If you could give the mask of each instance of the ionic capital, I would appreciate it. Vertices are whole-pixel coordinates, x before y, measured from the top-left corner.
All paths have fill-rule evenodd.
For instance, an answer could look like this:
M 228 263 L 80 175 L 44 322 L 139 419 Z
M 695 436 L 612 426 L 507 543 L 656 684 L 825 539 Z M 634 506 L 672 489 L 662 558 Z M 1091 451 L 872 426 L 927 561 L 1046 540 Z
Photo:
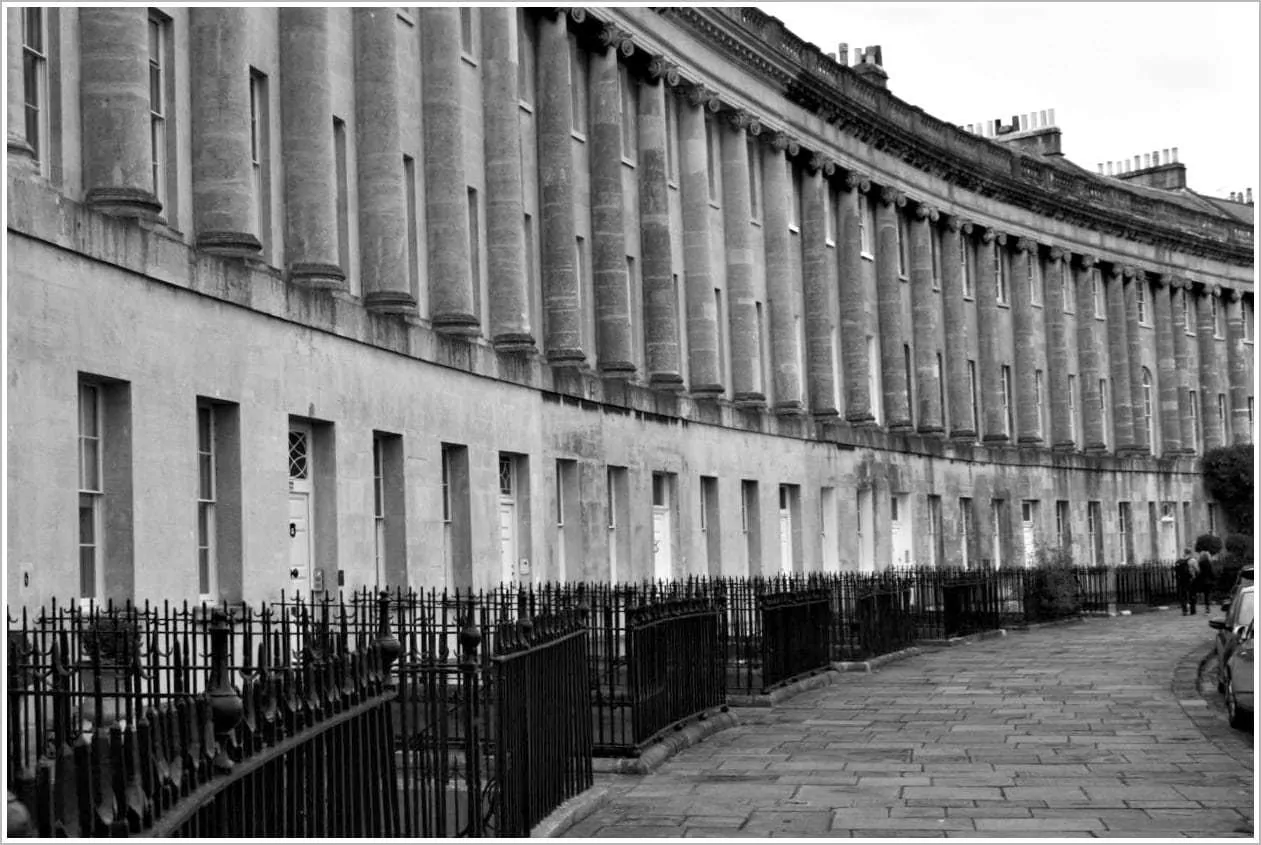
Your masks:
M 1240 291 L 1234 288 L 1224 289 L 1224 296 L 1226 300 L 1231 303 L 1238 302 L 1240 299 Z
M 915 213 L 916 219 L 926 219 L 931 223 L 936 223 L 940 218 L 940 212 L 935 207 L 925 203 L 921 202 L 916 205 Z
M 1078 262 L 1082 269 L 1089 270 L 1095 267 L 1098 261 L 1097 257 L 1095 255 L 1087 254 L 1078 255 Z
M 616 48 L 624 57 L 629 58 L 633 56 L 635 51 L 635 46 L 630 33 L 610 23 L 606 23 L 602 28 L 599 36 L 601 45 L 606 49 L 610 47 Z
M 993 228 L 986 228 L 982 236 L 982 242 L 987 245 L 996 243 L 999 246 L 1005 246 L 1007 243 L 1007 235 Z
M 1019 237 L 1016 242 L 1015 247 L 1018 252 L 1032 253 L 1036 254 L 1038 251 L 1038 245 L 1036 241 L 1026 237 Z
M 717 93 L 702 84 L 697 83 L 691 85 L 687 92 L 688 102 L 693 106 L 702 106 L 714 113 L 718 113 L 721 108 L 721 100 Z
M 1069 255 L 1062 247 L 1054 246 L 1048 250 L 1048 259 L 1054 263 L 1065 260 Z
M 905 207 L 907 201 L 905 195 L 897 189 L 890 186 L 882 186 L 879 199 L 883 205 L 901 208 Z
M 835 163 L 830 159 L 820 153 L 817 152 L 812 154 L 807 165 L 808 169 L 812 172 L 821 172 L 826 177 L 832 176 L 835 171 Z
M 871 184 L 867 176 L 852 170 L 848 170 L 845 175 L 844 186 L 846 190 L 856 190 L 864 194 L 870 192 Z
M 649 74 L 655 80 L 662 80 L 667 87 L 677 87 L 681 82 L 681 78 L 679 66 L 663 56 L 655 56 L 650 61 L 648 67 Z

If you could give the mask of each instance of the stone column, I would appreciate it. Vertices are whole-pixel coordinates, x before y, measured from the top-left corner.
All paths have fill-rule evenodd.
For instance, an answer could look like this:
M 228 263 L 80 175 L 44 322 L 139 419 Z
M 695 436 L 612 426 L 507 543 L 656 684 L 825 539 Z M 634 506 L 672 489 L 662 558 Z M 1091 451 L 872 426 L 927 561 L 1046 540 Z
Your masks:
M 1159 385 L 1159 407 L 1163 456 L 1171 456 L 1183 453 L 1181 421 L 1179 377 L 1174 339 L 1175 331 L 1180 331 L 1181 327 L 1175 327 L 1171 304 L 1170 291 L 1174 289 L 1167 278 L 1155 287 L 1153 298 Z
M 314 288 L 344 290 L 347 282 L 340 264 L 336 193 L 336 168 L 332 119 L 331 79 L 328 64 L 329 48 L 328 9 L 313 7 L 283 7 L 278 10 L 280 41 L 280 94 L 282 117 L 282 147 L 287 228 L 285 247 L 288 279 Z
M 751 205 L 748 147 L 748 137 L 760 135 L 761 125 L 744 111 L 728 114 L 728 127 L 720 131 L 727 289 L 730 317 L 730 332 L 733 401 L 739 405 L 758 406 L 765 404 L 765 394 L 759 383 L 758 375 L 761 367 L 757 343 L 756 298 L 753 281 L 753 254 L 750 229 Z
M 982 237 L 985 259 L 977 262 L 978 268 L 988 268 L 988 271 L 978 271 L 974 287 L 976 301 L 979 349 L 979 374 L 983 421 L 982 441 L 988 443 L 1007 443 L 1012 438 L 1006 429 L 1006 418 L 1003 407 L 1002 374 L 1002 352 L 997 329 L 997 301 L 993 262 L 994 250 L 1006 248 L 1007 236 L 991 228 L 986 230 Z
M 898 241 L 897 216 L 906 204 L 906 197 L 892 187 L 884 186 L 881 190 L 876 210 L 876 239 L 877 306 L 880 336 L 883 395 L 885 406 L 887 428 L 891 430 L 908 430 L 911 426 L 907 376 L 904 358 L 902 320 L 902 293 L 898 270 Z
M 189 10 L 189 55 L 193 206 L 197 248 L 209 253 L 233 256 L 257 256 L 263 247 L 256 233 L 261 231 L 253 182 L 250 128 L 250 79 L 246 49 L 248 45 L 246 11 L 241 7 L 196 7 Z
M 1182 309 L 1182 298 L 1191 296 L 1189 280 L 1184 279 L 1172 279 L 1169 285 L 1172 337 L 1175 365 L 1175 384 L 1177 392 L 1181 437 L 1181 454 L 1193 454 L 1198 450 L 1195 428 L 1195 415 L 1200 408 L 1193 408 L 1189 391 L 1194 389 L 1199 396 L 1197 386 L 1198 374 L 1192 367 L 1191 347 L 1186 334 L 1184 315 Z
M 872 402 L 879 399 L 870 395 L 869 369 L 873 364 L 869 359 L 867 350 L 863 285 L 863 261 L 861 257 L 859 196 L 870 191 L 870 182 L 860 174 L 851 171 L 846 174 L 844 189 L 840 195 L 840 219 L 839 246 L 842 258 L 842 271 L 838 281 L 841 319 L 842 364 L 844 368 L 846 420 L 852 424 L 867 425 L 874 423 L 875 418 L 872 412 Z
M 1018 444 L 1031 445 L 1043 443 L 1042 422 L 1038 411 L 1035 371 L 1039 369 L 1035 348 L 1035 332 L 1032 301 L 1028 281 L 1031 262 L 1038 261 L 1038 244 L 1027 238 L 1018 238 L 1016 245 L 1009 288 L 1009 293 L 1012 309 L 1014 348 L 1014 362 L 1013 375 L 1016 406 L 1016 435 Z
M 592 248 L 598 367 L 603 376 L 632 377 L 636 371 L 631 334 L 630 297 L 627 274 L 623 200 L 621 139 L 621 100 L 619 88 L 617 51 L 603 48 L 592 54 L 590 62 L 590 201 L 593 243 Z
M 384 313 L 413 313 L 417 303 L 410 289 L 407 246 L 408 239 L 407 194 L 402 164 L 397 43 L 397 15 L 393 9 L 355 8 L 353 12 L 355 46 L 356 141 L 359 208 L 359 252 L 365 308 Z
M 460 30 L 459 9 L 452 7 L 420 7 L 419 27 L 422 41 L 422 102 L 426 217 L 431 325 L 438 332 L 475 336 L 481 333 L 480 318 L 475 309 L 474 279 L 470 273 L 468 191 L 464 162 L 463 108 L 460 93 Z M 568 250 L 573 254 L 574 242 L 571 236 Z
M 1142 351 L 1142 330 L 1139 319 L 1137 302 L 1139 286 L 1148 286 L 1144 271 L 1131 267 L 1125 267 L 1122 274 L 1125 303 L 1127 355 L 1129 364 L 1134 440 L 1134 452 L 1138 454 L 1151 454 L 1151 434 L 1145 414 L 1145 402 L 1142 381 L 1143 360 Z M 1153 391 L 1153 416 L 1155 416 L 1158 405 L 1156 395 Z M 1157 386 L 1153 384 L 1154 392 Z
M 34 150 L 26 136 L 24 77 L 22 11 L 19 7 L 11 6 L 6 9 L 7 91 L 7 151 L 9 167 L 34 165 Z
M 79 11 L 80 87 L 83 163 L 83 185 L 88 205 L 105 213 L 129 217 L 154 217 L 162 210 L 154 187 L 150 120 L 148 18 L 147 6 L 110 7 L 85 7 Z M 18 62 L 22 58 L 19 43 Z
M 785 155 L 795 156 L 799 150 L 798 144 L 780 133 L 763 150 L 764 204 L 764 227 L 767 295 L 769 312 L 771 357 L 772 361 L 774 411 L 791 413 L 802 409 L 802 387 L 792 295 L 794 280 L 791 252 L 792 246 L 789 231 L 790 165 Z
M 1234 444 L 1250 443 L 1252 439 L 1248 413 L 1248 397 L 1251 392 L 1252 381 L 1250 377 L 1249 351 L 1244 341 L 1243 326 L 1243 306 L 1240 291 L 1232 288 L 1225 292 L 1223 306 L 1226 310 L 1226 338 L 1229 391 L 1228 405 L 1231 416 L 1232 440 Z
M 1201 419 L 1203 430 L 1204 447 L 1206 451 L 1225 445 L 1225 433 L 1217 412 L 1217 397 L 1222 391 L 1220 378 L 1221 364 L 1218 357 L 1212 306 L 1212 299 L 1217 297 L 1220 308 L 1221 287 L 1214 285 L 1205 287 L 1197 303 L 1197 337 L 1199 352 L 1199 372 Z
M 680 103 L 680 156 L 685 277 L 685 295 L 690 379 L 690 392 L 697 397 L 710 398 L 722 395 L 724 387 L 719 377 L 721 351 L 718 346 L 717 317 L 713 298 L 714 280 L 712 269 L 708 167 L 709 157 L 706 128 L 706 111 L 717 112 L 720 104 L 716 95 L 699 85 L 693 85 Z
M 932 227 L 939 218 L 939 211 L 923 203 L 918 203 L 910 225 L 910 277 L 912 308 L 912 335 L 914 339 L 914 363 L 918 388 L 917 395 L 917 429 L 923 433 L 941 434 L 944 430 L 943 409 L 941 403 L 942 394 L 936 367 L 936 348 L 935 344 L 940 320 L 941 298 L 933 288 Z
M 1072 269 L 1074 277 L 1077 330 L 1078 369 L 1081 386 L 1083 421 L 1083 447 L 1085 451 L 1097 454 L 1107 452 L 1106 435 L 1103 428 L 1104 416 L 1101 412 L 1100 403 L 1099 379 L 1104 377 L 1101 366 L 1097 333 L 1097 320 L 1094 312 L 1093 279 L 1096 257 L 1089 255 L 1079 255 L 1076 266 Z
M 969 354 L 969 336 L 963 292 L 964 286 L 962 249 L 971 247 L 972 224 L 950 214 L 946 219 L 946 227 L 941 244 L 943 318 L 945 322 L 945 355 L 947 371 L 948 398 L 951 411 L 950 438 L 968 441 L 976 440 L 979 422 L 974 418 L 968 366 Z
M 1048 353 L 1047 369 L 1048 383 L 1048 398 L 1051 420 L 1050 441 L 1053 449 L 1070 452 L 1078 445 L 1073 435 L 1073 425 L 1070 418 L 1068 368 L 1068 332 L 1064 306 L 1067 291 L 1069 301 L 1074 301 L 1074 290 L 1067 264 L 1070 256 L 1058 247 L 1053 247 L 1048 252 L 1050 277 L 1055 280 L 1055 293 L 1054 297 L 1044 295 L 1044 316 Z M 1079 373 L 1078 378 L 1084 391 L 1085 386 Z
M 1129 454 L 1135 450 L 1135 431 L 1133 423 L 1132 406 L 1133 399 L 1129 363 L 1128 324 L 1121 266 L 1113 264 L 1105 281 L 1107 306 L 1107 334 L 1109 346 L 1113 429 L 1115 433 L 1114 452 Z
M 527 261 L 524 227 L 523 183 L 518 85 L 518 62 L 512 60 L 517 53 L 517 17 L 514 9 L 507 7 L 482 7 L 480 12 L 482 41 L 484 150 L 489 322 L 490 335 L 495 348 L 500 351 L 534 350 L 535 339 L 530 321 L 527 288 Z
M 829 271 L 830 258 L 826 244 L 828 178 L 834 173 L 835 165 L 816 153 L 803 174 L 801 236 L 803 240 L 802 278 L 803 277 L 809 404 L 814 417 L 836 417 L 838 413 L 833 366 L 833 324 L 837 316 L 830 306 L 828 293 L 832 275 Z
M 669 212 L 665 114 L 666 98 L 674 96 L 670 87 L 678 83 L 678 70 L 656 57 L 651 64 L 651 73 L 658 83 L 641 87 L 639 102 L 639 188 L 642 284 L 643 288 L 646 368 L 650 385 L 659 389 L 675 390 L 682 387 L 677 300 L 673 280 L 673 264 Z

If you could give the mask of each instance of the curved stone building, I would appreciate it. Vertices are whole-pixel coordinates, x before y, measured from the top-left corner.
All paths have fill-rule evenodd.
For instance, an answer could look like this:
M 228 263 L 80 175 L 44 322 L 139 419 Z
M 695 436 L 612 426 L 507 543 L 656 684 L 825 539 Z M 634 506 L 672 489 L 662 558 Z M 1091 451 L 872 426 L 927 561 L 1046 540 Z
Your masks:
M 1053 131 L 990 138 L 941 121 L 889 94 L 876 54 L 842 65 L 756 9 L 132 8 L 8 9 L 8 583 L 11 599 L 247 597 L 383 583 L 421 586 L 948 565 L 1023 565 L 1037 545 L 1069 545 L 1080 562 L 1171 557 L 1186 539 L 1214 526 L 1196 468 L 1202 449 L 1252 439 L 1253 208 L 1085 171 L 1058 156 Z

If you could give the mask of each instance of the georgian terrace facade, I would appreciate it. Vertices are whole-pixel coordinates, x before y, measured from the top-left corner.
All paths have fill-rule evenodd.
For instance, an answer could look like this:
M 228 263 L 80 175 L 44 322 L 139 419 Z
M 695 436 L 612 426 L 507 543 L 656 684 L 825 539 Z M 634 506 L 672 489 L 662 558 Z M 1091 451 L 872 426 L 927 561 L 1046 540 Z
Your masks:
M 898 100 L 867 67 L 842 67 L 756 9 L 68 8 L 8 11 L 9 596 L 21 604 L 57 598 L 246 598 L 359 585 L 488 586 L 503 580 L 614 579 L 924 565 L 1022 565 L 1037 545 L 1069 545 L 1080 561 L 1114 562 L 1169 555 L 1215 522 L 1197 473 L 1198 452 L 1252 437 L 1252 229 L 1163 195 L 978 138 Z

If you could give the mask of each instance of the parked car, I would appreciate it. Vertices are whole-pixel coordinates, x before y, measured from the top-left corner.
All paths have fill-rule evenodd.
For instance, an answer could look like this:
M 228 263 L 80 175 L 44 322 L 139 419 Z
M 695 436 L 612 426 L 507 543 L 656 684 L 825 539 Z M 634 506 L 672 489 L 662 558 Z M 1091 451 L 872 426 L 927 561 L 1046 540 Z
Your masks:
M 1215 643 L 1218 671 L 1218 690 L 1224 693 L 1226 689 L 1225 676 L 1225 669 L 1234 651 L 1241 641 L 1243 635 L 1252 625 L 1254 618 L 1255 586 L 1251 585 L 1240 589 L 1225 617 L 1208 620 L 1210 627 L 1217 631 Z
M 1254 564 L 1249 564 L 1242 567 L 1239 571 L 1226 600 L 1221 605 L 1221 609 L 1228 612 L 1233 602 L 1235 597 L 1242 588 L 1254 584 Z
M 1254 623 L 1250 623 L 1241 636 L 1237 645 L 1232 651 L 1224 669 L 1225 681 L 1224 697 L 1231 726 L 1241 730 L 1252 725 L 1254 714 L 1254 686 L 1255 680 L 1254 657 Z

